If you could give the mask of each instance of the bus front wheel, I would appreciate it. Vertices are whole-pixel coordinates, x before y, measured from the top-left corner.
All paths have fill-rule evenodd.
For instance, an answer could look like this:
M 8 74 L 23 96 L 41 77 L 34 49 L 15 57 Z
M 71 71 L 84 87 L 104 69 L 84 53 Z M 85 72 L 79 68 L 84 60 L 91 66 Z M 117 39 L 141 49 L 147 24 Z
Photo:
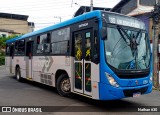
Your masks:
M 60 75 L 57 81 L 57 85 L 55 86 L 57 86 L 57 90 L 60 95 L 63 96 L 70 96 L 71 94 L 71 87 L 69 77 L 65 74 L 61 74 L 63 75 Z
M 20 69 L 18 66 L 16 69 L 16 78 L 18 81 L 22 81 Z

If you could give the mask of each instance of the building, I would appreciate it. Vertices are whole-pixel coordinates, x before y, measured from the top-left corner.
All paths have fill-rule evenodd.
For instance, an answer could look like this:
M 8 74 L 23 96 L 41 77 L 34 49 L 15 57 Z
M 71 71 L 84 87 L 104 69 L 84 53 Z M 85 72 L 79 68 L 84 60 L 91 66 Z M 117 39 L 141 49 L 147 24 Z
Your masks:
M 6 13 L 0 13 L 0 36 L 3 37 L 7 37 L 8 35 L 15 34 L 24 34 L 34 31 L 34 24 L 33 22 L 29 22 L 27 21 L 28 17 L 27 15 L 12 14 Z
M 151 45 L 152 47 L 153 35 L 153 22 L 151 17 L 150 19 L 151 15 L 152 10 L 153 11 L 155 3 L 156 3 L 156 0 L 121 0 L 116 6 L 111 9 L 112 12 L 122 13 L 122 14 L 130 16 L 137 18 L 141 20 L 145 23 L 147 30 L 149 34 Z M 160 56 L 160 40 L 159 42 L 159 58 Z M 160 0 L 157 0 L 159 4 L 160 4 Z M 160 38 L 160 33 L 159 35 L 159 40 Z M 159 29 L 159 34 L 160 32 L 160 28 Z M 160 24 L 158 25 L 160 26 Z
M 148 33 L 149 31 L 149 36 L 152 43 L 153 34 L 152 30 L 153 22 L 152 24 L 152 19 L 150 18 L 151 14 L 150 14 L 154 7 L 156 0 L 121 0 L 118 4 L 111 9 L 109 8 L 94 7 L 93 10 L 102 10 L 115 12 L 130 16 L 137 18 L 138 18 L 144 22 L 146 26 Z M 81 6 L 76 12 L 74 16 L 74 17 L 90 11 L 90 6 Z M 159 1 L 160 1 L 160 0 L 157 0 Z
M 130 16 L 137 18 L 143 21 L 144 22 L 149 33 L 150 40 L 152 43 L 153 34 L 152 25 L 153 27 L 153 22 L 151 18 L 150 19 L 151 15 L 151 12 L 154 8 L 154 6 L 156 2 L 156 0 L 121 0 L 116 6 L 111 9 L 112 12 L 116 12 L 124 14 Z M 160 3 L 160 0 L 157 1 Z
M 1 29 L 0 30 L 0 37 L 7 37 L 14 34 L 22 34 L 20 33 L 14 32 L 13 30 Z

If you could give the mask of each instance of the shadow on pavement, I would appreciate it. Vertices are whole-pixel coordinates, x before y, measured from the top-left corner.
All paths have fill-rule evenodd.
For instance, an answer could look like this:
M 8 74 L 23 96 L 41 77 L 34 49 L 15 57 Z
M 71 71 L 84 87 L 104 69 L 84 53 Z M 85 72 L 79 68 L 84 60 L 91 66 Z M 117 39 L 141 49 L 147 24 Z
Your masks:
M 72 98 L 78 102 L 79 100 L 79 103 L 85 103 L 80 106 L 78 105 L 79 106 L 74 105 L 72 106 L 68 106 L 64 107 L 67 109 L 63 109 L 64 111 L 81 112 L 98 112 L 96 111 L 100 112 L 104 112 L 108 111 L 110 112 L 114 111 L 121 112 L 127 111 L 126 112 L 132 111 L 130 112 L 137 111 L 138 106 L 143 106 L 138 103 L 134 103 L 132 100 L 132 102 L 128 100 L 123 99 L 119 100 L 115 100 L 105 101 L 94 100 L 89 98 L 74 94 L 76 95 Z M 33 87 L 37 87 L 41 89 L 48 90 L 46 91 L 52 92 L 56 94 L 57 92 L 56 88 L 39 83 L 26 80 L 23 80 L 23 83 L 26 83 L 33 86 Z M 13 76 L 11 77 L 9 78 L 11 79 L 15 79 L 15 80 L 17 79 Z M 67 97 L 66 98 L 67 100 Z

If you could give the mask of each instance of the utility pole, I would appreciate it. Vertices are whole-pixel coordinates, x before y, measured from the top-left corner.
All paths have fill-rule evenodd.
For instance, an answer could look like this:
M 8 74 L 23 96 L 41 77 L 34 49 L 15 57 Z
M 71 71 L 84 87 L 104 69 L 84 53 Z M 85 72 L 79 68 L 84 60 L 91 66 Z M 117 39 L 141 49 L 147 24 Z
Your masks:
M 158 41 L 159 37 L 158 39 L 159 32 L 159 28 L 160 12 L 160 6 L 158 5 L 158 1 L 156 0 L 156 4 L 155 4 L 153 12 L 152 10 L 152 15 L 151 15 L 153 22 L 153 35 L 154 33 L 153 40 L 153 84 L 155 88 L 159 88 L 159 60 L 158 55 L 159 51 L 158 53 L 159 50 L 158 47 L 159 49 L 158 45 Z
M 90 11 L 93 11 L 93 0 L 91 0 L 90 3 Z

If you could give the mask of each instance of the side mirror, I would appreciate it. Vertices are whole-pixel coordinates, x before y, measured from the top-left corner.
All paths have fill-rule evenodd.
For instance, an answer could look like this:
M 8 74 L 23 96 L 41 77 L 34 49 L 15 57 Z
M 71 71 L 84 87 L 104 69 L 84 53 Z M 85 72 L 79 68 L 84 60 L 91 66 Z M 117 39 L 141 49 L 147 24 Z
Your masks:
M 101 31 L 101 35 L 102 39 L 103 40 L 107 39 L 107 27 L 102 27 Z

